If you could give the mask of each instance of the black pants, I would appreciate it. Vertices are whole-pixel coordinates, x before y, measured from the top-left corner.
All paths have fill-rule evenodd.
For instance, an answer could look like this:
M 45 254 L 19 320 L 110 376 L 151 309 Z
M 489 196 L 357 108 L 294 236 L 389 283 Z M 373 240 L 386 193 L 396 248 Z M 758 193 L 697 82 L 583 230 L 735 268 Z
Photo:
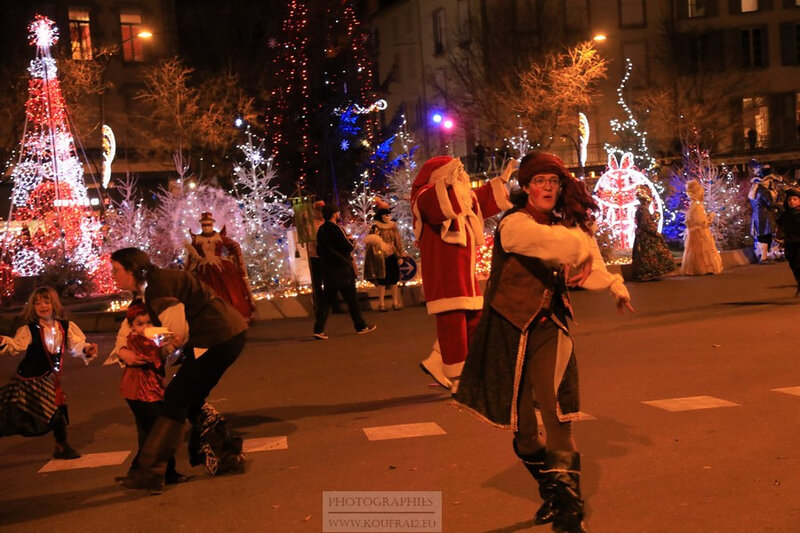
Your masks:
M 138 467 L 138 459 L 143 445 L 161 411 L 162 406 L 162 402 L 150 402 L 126 399 L 130 409 L 134 415 L 137 431 L 138 450 L 130 466 L 130 470 L 136 470 Z M 175 460 L 173 456 L 168 462 L 167 467 L 167 474 L 175 472 Z
M 354 326 L 357 331 L 366 327 L 366 323 L 364 320 L 359 308 L 357 298 L 357 293 L 354 281 L 343 285 L 339 285 L 326 281 L 321 304 L 317 310 L 314 328 L 314 333 L 323 333 L 330 310 L 331 306 L 337 297 L 337 293 L 341 294 L 348 308 Z
M 784 246 L 784 252 L 795 279 L 800 287 L 800 242 L 786 242 Z
M 244 348 L 247 332 L 243 332 L 230 339 L 210 348 L 196 360 L 191 352 L 186 359 L 166 389 L 161 414 L 166 417 L 182 424 L 188 419 L 192 422 L 198 416 L 207 397 L 229 366 L 234 363 Z

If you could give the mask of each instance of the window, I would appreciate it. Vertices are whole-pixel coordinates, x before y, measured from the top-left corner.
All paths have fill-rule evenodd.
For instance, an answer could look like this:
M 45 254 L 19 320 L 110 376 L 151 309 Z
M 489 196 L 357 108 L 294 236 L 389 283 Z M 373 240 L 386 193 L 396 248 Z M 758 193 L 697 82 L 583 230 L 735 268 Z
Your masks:
M 587 0 L 564 0 L 565 26 L 566 30 L 587 30 L 589 27 L 589 15 L 588 11 Z
M 459 39 L 460 43 L 468 43 L 471 38 L 469 0 L 458 0 L 457 8 Z
M 79 60 L 91 60 L 93 57 L 91 41 L 90 22 L 90 17 L 89 10 L 84 8 L 75 8 L 69 7 L 68 12 L 72 59 Z
M 800 91 L 795 94 L 795 105 L 796 127 L 796 132 L 797 135 L 795 143 L 796 142 L 800 141 Z M 797 180 L 797 174 L 798 172 L 797 169 L 795 175 Z
M 767 66 L 766 47 L 766 28 L 750 28 L 741 30 L 740 34 L 741 48 L 741 66 L 744 68 L 755 68 Z
M 470 27 L 469 4 L 469 0 L 458 0 L 458 42 L 462 44 L 468 43 L 472 37 Z
M 780 48 L 782 61 L 782 65 L 787 66 L 793 66 L 800 65 L 800 23 L 787 22 L 780 25 Z
M 445 37 L 446 25 L 444 9 L 439 8 L 433 12 L 433 27 L 434 49 L 434 54 L 440 54 L 444 52 L 445 46 Z
M 688 0 L 688 18 L 694 18 L 703 17 L 707 16 L 706 4 L 706 0 Z
M 767 144 L 769 123 L 768 109 L 766 99 L 763 97 L 743 98 L 743 118 L 744 134 L 748 149 L 754 149 L 765 148 Z
M 758 11 L 758 0 L 741 0 L 741 11 L 742 13 Z
M 646 22 L 644 4 L 644 0 L 619 0 L 620 26 L 625 27 L 640 26 L 644 26 Z
M 122 12 L 120 15 L 121 41 L 121 47 L 123 55 L 123 60 L 127 62 L 144 62 L 143 39 L 137 36 L 142 30 L 142 18 L 140 13 Z

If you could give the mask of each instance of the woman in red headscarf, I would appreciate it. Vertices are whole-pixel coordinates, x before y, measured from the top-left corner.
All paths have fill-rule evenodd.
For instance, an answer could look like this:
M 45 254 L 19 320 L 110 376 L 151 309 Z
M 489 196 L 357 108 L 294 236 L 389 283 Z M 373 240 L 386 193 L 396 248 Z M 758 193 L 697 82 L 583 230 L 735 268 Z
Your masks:
M 212 288 L 216 295 L 235 307 L 247 321 L 251 321 L 255 309 L 247 279 L 247 274 L 243 256 L 240 245 L 235 241 L 225 235 L 225 230 L 218 232 L 213 229 L 215 220 L 210 212 L 203 212 L 200 220 L 201 232 L 198 236 L 193 234 L 188 256 L 187 269 Z

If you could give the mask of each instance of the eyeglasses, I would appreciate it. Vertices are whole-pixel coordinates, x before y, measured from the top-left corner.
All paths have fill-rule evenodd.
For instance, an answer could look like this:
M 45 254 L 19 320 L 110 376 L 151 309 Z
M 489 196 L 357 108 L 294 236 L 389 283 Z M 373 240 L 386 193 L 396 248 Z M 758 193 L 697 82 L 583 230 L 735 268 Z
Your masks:
M 549 185 L 557 188 L 560 184 L 560 179 L 557 177 L 548 178 L 540 177 L 536 177 L 530 182 L 536 187 L 541 188 L 545 186 L 545 185 Z

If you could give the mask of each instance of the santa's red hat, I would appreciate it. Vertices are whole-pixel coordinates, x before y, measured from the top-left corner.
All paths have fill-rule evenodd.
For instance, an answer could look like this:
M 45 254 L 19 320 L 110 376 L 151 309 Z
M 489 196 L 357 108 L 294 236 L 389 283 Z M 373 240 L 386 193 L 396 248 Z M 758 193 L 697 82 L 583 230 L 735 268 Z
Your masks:
M 446 165 L 454 160 L 454 158 L 447 156 L 437 156 L 430 159 L 423 164 L 418 173 L 412 186 L 411 195 L 411 201 L 413 202 L 422 187 L 430 183 L 431 176 L 434 171 Z

